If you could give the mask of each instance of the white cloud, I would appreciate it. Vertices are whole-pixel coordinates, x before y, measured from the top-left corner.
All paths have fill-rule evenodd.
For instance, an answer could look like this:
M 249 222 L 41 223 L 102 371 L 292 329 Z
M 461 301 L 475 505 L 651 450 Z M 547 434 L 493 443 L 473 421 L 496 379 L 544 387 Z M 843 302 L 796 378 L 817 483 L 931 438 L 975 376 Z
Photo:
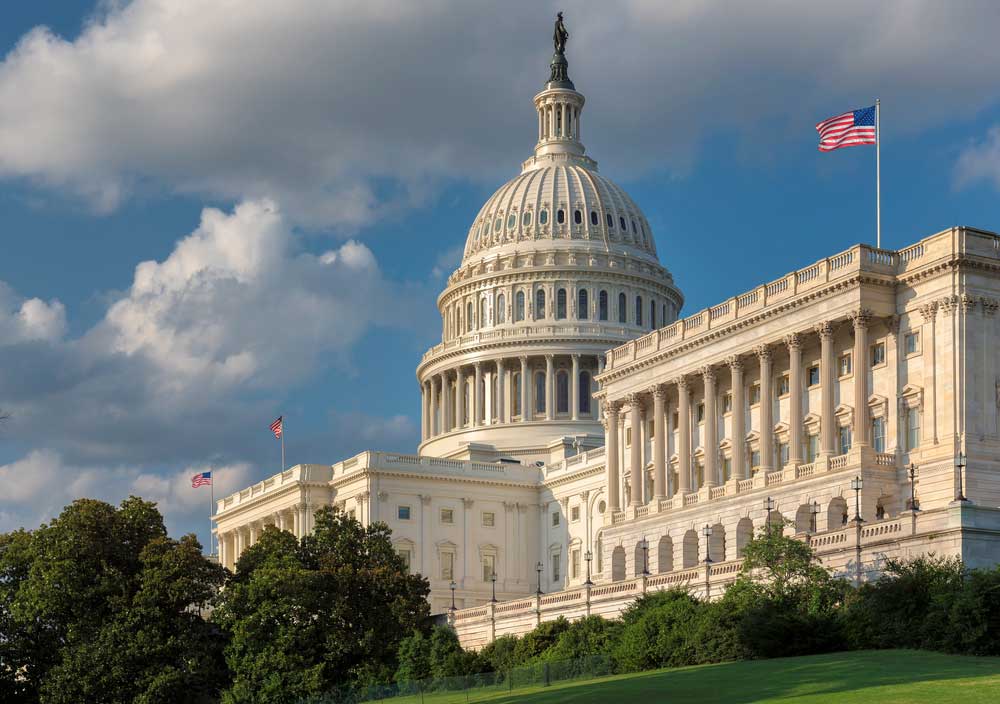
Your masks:
M 996 189 L 1000 190 L 1000 126 L 993 126 L 987 133 L 984 139 L 969 145 L 960 153 L 955 169 L 956 184 L 960 187 L 983 181 L 993 184 Z
M 11 344 L 29 341 L 56 341 L 64 335 L 66 328 L 65 308 L 61 302 L 55 299 L 47 303 L 37 298 L 21 299 L 4 283 L 0 281 L 0 336 L 1 344 Z
M 294 222 L 354 228 L 422 201 L 442 179 L 473 177 L 492 183 L 511 174 L 533 143 L 532 96 L 546 79 L 553 3 L 353 2 L 209 3 L 192 0 L 136 0 L 112 4 L 71 42 L 40 27 L 26 35 L 0 66 L 0 175 L 28 179 L 84 196 L 100 209 L 113 208 L 138 187 L 235 199 L 275 198 Z M 636 175 L 653 168 L 681 170 L 693 163 L 701 137 L 718 130 L 768 136 L 754 148 L 776 149 L 797 135 L 811 139 L 810 125 L 829 114 L 882 97 L 886 123 L 898 134 L 956 119 L 956 105 L 967 116 L 997 101 L 1000 16 L 991 2 L 942 3 L 935 0 L 846 1 L 837 4 L 697 2 L 586 2 L 568 4 L 570 74 L 589 99 L 582 132 L 592 152 L 616 173 Z

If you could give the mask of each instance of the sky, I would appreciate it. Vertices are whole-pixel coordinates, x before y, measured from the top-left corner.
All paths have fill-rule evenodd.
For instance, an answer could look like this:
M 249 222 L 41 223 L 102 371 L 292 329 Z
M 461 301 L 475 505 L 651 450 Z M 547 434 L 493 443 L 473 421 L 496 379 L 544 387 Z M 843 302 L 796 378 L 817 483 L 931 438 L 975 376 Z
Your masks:
M 218 498 L 280 471 L 280 446 L 267 427 L 278 414 L 285 418 L 287 463 L 333 463 L 366 449 L 415 452 L 419 437 L 419 390 L 413 370 L 441 332 L 435 299 L 459 261 L 468 228 L 482 204 L 531 154 L 537 124 L 531 99 L 547 79 L 554 11 L 565 11 L 570 76 L 586 98 L 581 137 L 602 171 L 626 188 L 651 223 L 660 257 L 685 295 L 684 316 L 875 236 L 875 150 L 871 146 L 818 153 L 815 123 L 881 99 L 883 246 L 896 249 L 955 224 L 1000 231 L 1000 42 L 1000 6 L 993 2 L 914 0 L 744 3 L 697 1 L 464 2 L 160 0 L 5 3 L 0 16 L 0 407 L 9 417 L 0 426 L 0 531 L 37 527 L 78 496 L 117 502 L 132 493 L 159 503 L 172 534 L 195 532 L 207 544 L 210 490 L 190 488 L 191 474 L 213 469 Z

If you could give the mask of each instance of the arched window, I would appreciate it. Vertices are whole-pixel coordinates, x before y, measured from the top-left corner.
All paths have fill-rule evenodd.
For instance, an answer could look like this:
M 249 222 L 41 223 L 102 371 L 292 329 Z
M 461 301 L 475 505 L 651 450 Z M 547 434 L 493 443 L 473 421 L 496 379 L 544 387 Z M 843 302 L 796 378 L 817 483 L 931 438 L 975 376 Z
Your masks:
M 517 219 L 515 213 L 511 213 L 508 217 L 507 228 L 512 229 L 515 227 Z
M 643 302 L 641 296 L 636 296 L 635 303 L 635 323 L 638 327 L 642 325 L 642 306 Z
M 540 211 L 539 217 L 539 221 L 542 226 L 546 225 L 548 220 L 548 216 L 547 209 L 544 209 Z
M 565 222 L 565 212 L 562 208 L 557 211 L 557 223 L 560 224 L 564 224 Z
M 472 302 L 468 302 L 466 309 L 466 331 L 471 332 L 473 328 L 474 316 L 474 310 Z
M 662 325 L 666 325 L 667 321 L 667 307 L 665 302 L 663 305 L 662 303 L 662 310 L 661 323 Z
M 566 291 L 563 287 L 557 290 L 556 319 L 565 319 L 567 316 L 566 310 L 567 304 L 567 298 Z
M 539 371 L 535 373 L 535 406 L 534 404 L 535 412 L 540 414 L 545 413 L 546 409 L 546 381 L 544 372 Z
M 541 320 L 545 318 L 545 293 L 543 289 L 538 289 L 536 292 L 535 307 L 534 316 L 535 320 Z
M 633 218 L 631 221 L 632 230 L 633 234 L 637 234 L 637 229 L 636 222 Z
M 581 371 L 578 379 L 579 389 L 579 412 L 583 414 L 591 414 L 591 374 L 587 371 Z
M 498 233 L 501 229 L 502 223 L 502 219 L 498 216 L 495 221 L 494 227 L 494 231 Z
M 514 372 L 511 387 L 512 396 L 510 406 L 512 409 L 512 415 L 516 416 L 520 416 L 522 412 L 521 405 L 521 376 L 520 372 Z
M 480 298 L 479 307 L 479 311 L 478 328 L 486 327 L 487 319 L 487 303 L 485 298 Z
M 619 221 L 621 230 L 624 232 L 627 232 L 627 229 L 626 222 L 623 216 L 620 216 Z
M 514 322 L 519 322 L 525 320 L 525 295 L 523 291 L 517 291 L 515 298 Z
M 597 211 L 592 210 L 590 214 L 590 221 L 592 226 L 597 226 L 599 221 Z
M 574 224 L 578 225 L 582 224 L 582 212 L 577 208 L 574 212 Z
M 495 316 L 496 323 L 505 323 L 505 295 L 501 293 L 497 296 Z
M 606 213 L 606 219 L 607 227 L 613 229 L 614 227 L 614 222 L 613 217 L 611 213 Z
M 651 300 L 650 303 L 650 321 L 651 329 L 656 329 L 656 306 L 655 301 Z
M 618 321 L 623 324 L 627 322 L 627 308 L 626 295 L 624 292 L 619 294 L 618 311 Z
M 564 371 L 559 371 L 556 376 L 556 409 L 557 413 L 569 413 L 569 375 Z
M 608 321 L 608 296 L 607 291 L 603 290 L 599 292 L 599 319 L 603 321 Z
M 672 571 L 673 567 L 673 546 L 671 538 L 665 535 L 660 538 L 657 547 L 657 572 L 664 573 Z
M 589 306 L 588 293 L 587 289 L 582 288 L 578 290 L 578 319 L 585 320 L 589 318 Z

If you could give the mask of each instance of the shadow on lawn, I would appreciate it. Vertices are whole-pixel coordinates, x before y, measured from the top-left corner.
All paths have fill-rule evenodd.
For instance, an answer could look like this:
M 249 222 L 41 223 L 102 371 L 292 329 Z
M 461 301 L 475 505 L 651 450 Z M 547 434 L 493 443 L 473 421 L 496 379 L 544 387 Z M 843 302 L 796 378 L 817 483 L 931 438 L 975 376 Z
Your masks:
M 652 672 L 627 678 L 576 684 L 535 693 L 530 698 L 531 704 L 554 704 L 562 702 L 614 702 L 646 696 L 648 702 L 665 702 L 679 704 L 721 701 L 743 704 L 764 699 L 799 696 L 832 696 L 873 687 L 907 684 L 927 680 L 935 681 L 983 676 L 995 676 L 1000 668 L 1000 659 L 950 656 L 926 652 L 897 650 L 893 651 L 867 651 L 806 657 L 756 661 L 744 661 Z M 490 704 L 511 704 L 524 701 L 525 695 L 514 695 L 489 699 Z

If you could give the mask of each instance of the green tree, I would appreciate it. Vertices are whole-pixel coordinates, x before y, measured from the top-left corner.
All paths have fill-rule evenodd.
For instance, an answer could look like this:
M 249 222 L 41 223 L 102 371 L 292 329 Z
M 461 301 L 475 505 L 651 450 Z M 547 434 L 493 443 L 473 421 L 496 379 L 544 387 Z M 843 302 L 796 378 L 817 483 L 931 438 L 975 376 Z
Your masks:
M 559 635 L 569 628 L 569 622 L 562 616 L 554 620 L 541 623 L 537 627 L 520 638 L 515 647 L 515 653 L 517 662 L 522 665 L 530 663 L 541 657 L 548 649 L 554 645 Z
M 400 642 L 398 654 L 398 666 L 395 678 L 396 682 L 403 683 L 428 679 L 431 675 L 431 646 L 430 641 L 420 630 L 415 630 L 411 635 L 405 638 Z
M 225 693 L 223 702 L 289 703 L 348 684 L 389 681 L 396 670 L 396 656 L 401 641 L 415 630 L 428 615 L 428 582 L 420 576 L 408 574 L 403 562 L 392 547 L 389 529 L 381 522 L 364 527 L 357 521 L 328 507 L 317 511 L 315 532 L 297 541 L 290 533 L 267 528 L 257 543 L 244 552 L 212 618 L 232 634 L 225 656 L 234 676 L 232 686 Z
M 617 639 L 622 628 L 618 621 L 610 621 L 594 614 L 570 623 L 567 629 L 558 635 L 554 643 L 542 656 L 545 660 L 560 661 L 581 659 L 609 653 Z

